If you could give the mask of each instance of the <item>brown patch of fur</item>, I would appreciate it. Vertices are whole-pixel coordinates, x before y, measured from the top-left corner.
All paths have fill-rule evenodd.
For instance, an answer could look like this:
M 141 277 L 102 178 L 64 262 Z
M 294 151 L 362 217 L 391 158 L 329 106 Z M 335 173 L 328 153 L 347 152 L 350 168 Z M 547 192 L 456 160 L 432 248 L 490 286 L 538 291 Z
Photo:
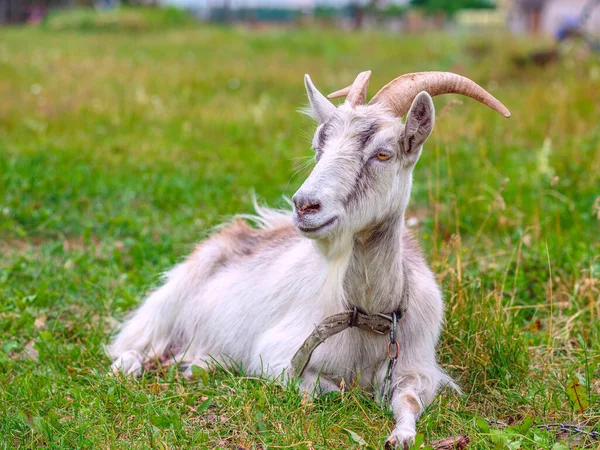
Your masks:
M 393 219 L 386 219 L 377 224 L 374 224 L 366 228 L 357 234 L 357 239 L 364 247 L 376 247 L 382 245 L 389 245 L 391 244 L 386 242 L 393 230 L 398 227 L 398 222 Z
M 360 169 L 356 176 L 353 187 L 348 196 L 344 199 L 343 204 L 346 207 L 355 202 L 368 190 L 370 181 L 370 176 L 371 172 L 367 164 L 363 164 Z
M 406 403 L 410 408 L 414 415 L 417 416 L 421 413 L 421 405 L 417 399 L 412 395 L 406 395 L 403 397 Z
M 233 262 L 245 258 L 255 256 L 267 250 L 277 248 L 289 241 L 301 236 L 292 224 L 273 228 L 261 229 L 252 228 L 248 223 L 242 220 L 236 220 L 230 225 L 223 228 L 215 235 L 210 238 L 205 242 L 198 245 L 190 258 L 193 258 L 201 252 L 205 244 L 213 244 L 218 246 L 219 250 L 218 254 L 213 261 L 211 274 Z
M 357 137 L 359 145 L 360 150 L 364 149 L 373 137 L 379 130 L 379 123 L 374 121 L 368 124 L 365 129 L 361 131 Z
M 389 246 L 391 244 L 386 242 L 391 230 L 399 226 L 395 220 L 389 219 L 380 223 L 369 226 L 357 234 L 357 242 L 361 245 L 365 247 Z M 423 259 L 423 254 L 420 243 L 415 237 L 413 231 L 405 226 L 402 231 L 402 247 L 404 251 L 404 257 L 416 262 Z

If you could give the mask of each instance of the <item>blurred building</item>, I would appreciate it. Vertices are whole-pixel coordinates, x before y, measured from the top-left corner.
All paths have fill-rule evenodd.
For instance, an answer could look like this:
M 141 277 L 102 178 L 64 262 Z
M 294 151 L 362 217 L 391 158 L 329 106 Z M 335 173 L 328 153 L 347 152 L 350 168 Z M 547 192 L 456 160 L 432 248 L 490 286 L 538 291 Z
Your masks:
M 261 7 L 271 7 L 293 9 L 302 9 L 306 7 L 314 8 L 318 6 L 327 6 L 342 7 L 351 4 L 365 4 L 372 3 L 372 0 L 230 0 L 229 2 L 234 8 Z M 217 7 L 225 2 L 222 0 L 150 0 L 155 2 L 193 9 L 198 8 Z M 377 0 L 378 5 L 396 4 L 399 5 L 408 5 L 411 0 Z
M 369 4 L 375 4 L 378 6 L 383 6 L 392 4 L 402 6 L 410 4 L 410 0 L 154 0 L 162 4 L 166 4 L 181 7 L 193 12 L 201 16 L 206 16 L 206 12 L 212 10 L 219 10 L 225 7 L 232 10 L 247 10 L 251 9 L 270 10 L 286 10 L 311 12 L 318 8 L 326 9 L 331 8 L 341 8 L 353 6 L 363 6 Z
M 584 29 L 591 33 L 600 33 L 600 0 L 514 0 L 508 2 L 504 2 L 503 6 L 507 11 L 507 22 L 511 31 L 521 33 L 542 33 L 557 36 L 561 29 L 568 26 L 577 24 L 582 17 L 582 13 L 587 12 Z

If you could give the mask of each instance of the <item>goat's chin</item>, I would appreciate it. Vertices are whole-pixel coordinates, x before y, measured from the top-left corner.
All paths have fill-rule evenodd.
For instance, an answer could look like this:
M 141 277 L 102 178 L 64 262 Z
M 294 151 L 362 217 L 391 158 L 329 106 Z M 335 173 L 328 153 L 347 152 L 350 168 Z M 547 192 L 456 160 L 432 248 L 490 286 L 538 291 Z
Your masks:
M 306 221 L 294 218 L 294 223 L 296 227 L 303 236 L 307 238 L 316 240 L 319 239 L 323 239 L 331 236 L 337 227 L 339 222 L 337 216 L 332 217 L 319 222 L 313 221 Z

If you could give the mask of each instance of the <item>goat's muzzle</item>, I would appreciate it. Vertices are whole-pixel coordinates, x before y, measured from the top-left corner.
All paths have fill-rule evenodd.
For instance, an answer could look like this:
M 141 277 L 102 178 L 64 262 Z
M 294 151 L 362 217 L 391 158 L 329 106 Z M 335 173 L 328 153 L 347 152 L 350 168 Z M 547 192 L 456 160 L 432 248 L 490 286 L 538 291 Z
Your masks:
M 337 216 L 325 216 L 325 211 L 322 203 L 319 199 L 297 192 L 292 199 L 294 206 L 294 214 L 293 219 L 294 223 L 299 230 L 308 237 L 314 238 L 322 236 L 325 232 L 331 228 L 337 220 Z

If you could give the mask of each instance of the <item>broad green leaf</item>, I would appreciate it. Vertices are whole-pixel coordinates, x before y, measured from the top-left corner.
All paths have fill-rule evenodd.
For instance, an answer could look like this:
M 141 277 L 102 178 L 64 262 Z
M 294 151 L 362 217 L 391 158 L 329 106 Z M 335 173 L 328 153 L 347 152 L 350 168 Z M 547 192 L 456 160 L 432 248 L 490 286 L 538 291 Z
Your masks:
M 530 416 L 527 416 L 521 423 L 507 428 L 506 431 L 509 431 L 516 434 L 526 434 L 529 429 L 533 426 L 534 422 L 534 418 Z
M 198 408 L 197 410 L 197 414 L 199 415 L 209 408 L 212 402 L 212 398 L 209 397 L 209 398 L 204 401 Z
M 48 330 L 44 330 L 40 332 L 39 336 L 42 341 L 47 342 L 53 342 L 53 337 L 52 333 Z
M 195 379 L 198 379 L 202 381 L 202 383 L 207 384 L 209 381 L 209 375 L 207 371 L 203 368 L 195 365 L 192 365 L 191 369 L 192 375 Z
M 358 445 L 360 448 L 371 449 L 372 447 L 359 435 L 355 432 L 351 430 L 344 428 L 344 430 L 348 436 L 351 442 Z
M 159 415 L 155 415 L 150 418 L 150 422 L 156 426 L 160 428 L 169 428 L 171 424 L 171 418 L 166 414 L 163 414 Z
M 521 440 L 509 440 L 508 444 L 507 445 L 510 450 L 516 450 L 520 449 L 522 445 Z
M 416 435 L 415 438 L 413 445 L 410 447 L 413 449 L 420 449 L 424 442 L 424 435 L 421 433 L 420 433 Z
M 586 387 L 587 383 L 584 377 L 578 374 L 576 374 L 571 380 L 567 386 L 566 390 L 567 394 L 573 405 L 581 414 L 588 408 L 589 404 L 589 399 Z
M 483 418 L 480 417 L 476 418 L 476 425 L 480 432 L 489 433 L 490 430 L 487 421 Z

